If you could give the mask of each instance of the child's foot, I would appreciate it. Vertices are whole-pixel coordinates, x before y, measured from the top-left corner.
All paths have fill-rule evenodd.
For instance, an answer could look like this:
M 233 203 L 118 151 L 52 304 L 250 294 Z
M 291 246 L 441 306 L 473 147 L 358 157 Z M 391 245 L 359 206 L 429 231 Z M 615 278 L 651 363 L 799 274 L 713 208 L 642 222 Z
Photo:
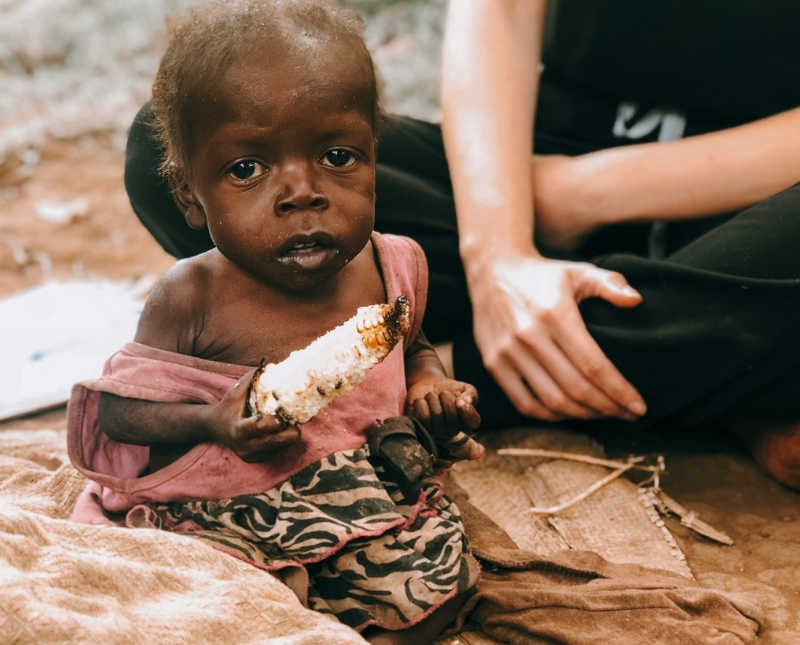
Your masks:
M 741 437 L 751 452 L 755 460 L 772 476 L 784 485 L 794 489 L 800 490 L 800 423 L 793 421 L 775 422 L 777 421 L 762 418 L 758 419 L 752 418 L 737 424 L 734 428 L 734 432 Z

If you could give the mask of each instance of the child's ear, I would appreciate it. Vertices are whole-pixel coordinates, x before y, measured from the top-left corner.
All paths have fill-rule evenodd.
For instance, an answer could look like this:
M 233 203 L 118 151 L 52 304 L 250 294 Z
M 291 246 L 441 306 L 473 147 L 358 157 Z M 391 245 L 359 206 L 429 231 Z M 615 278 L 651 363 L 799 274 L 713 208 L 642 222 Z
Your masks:
M 188 184 L 183 184 L 173 190 L 174 198 L 182 211 L 187 224 L 191 229 L 201 230 L 206 228 L 206 220 L 204 212 L 201 206 L 196 200 Z

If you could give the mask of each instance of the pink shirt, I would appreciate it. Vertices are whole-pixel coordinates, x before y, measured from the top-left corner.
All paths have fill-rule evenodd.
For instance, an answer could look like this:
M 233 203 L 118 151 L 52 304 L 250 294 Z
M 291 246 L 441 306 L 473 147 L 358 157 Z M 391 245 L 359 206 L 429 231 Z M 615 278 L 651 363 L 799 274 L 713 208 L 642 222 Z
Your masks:
M 76 504 L 71 519 L 93 522 L 110 522 L 103 511 L 123 512 L 140 503 L 176 500 L 224 498 L 267 491 L 300 470 L 334 452 L 358 448 L 365 443 L 368 431 L 377 421 L 402 414 L 406 395 L 403 353 L 409 342 L 419 334 L 427 292 L 427 265 L 421 248 L 410 238 L 374 233 L 372 239 L 389 302 L 401 295 L 408 297 L 412 319 L 411 329 L 386 358 L 371 370 L 364 381 L 348 393 L 337 398 L 302 427 L 303 444 L 274 454 L 273 458 L 260 463 L 246 463 L 225 446 L 212 443 L 199 444 L 175 461 L 154 472 L 140 476 L 149 463 L 149 447 L 117 442 L 98 430 L 97 407 L 101 391 L 125 397 L 164 402 L 215 403 L 249 368 L 244 366 L 207 360 L 154 348 L 137 343 L 129 343 L 109 358 L 99 379 L 74 385 L 68 409 L 68 450 L 72 464 L 92 481 Z

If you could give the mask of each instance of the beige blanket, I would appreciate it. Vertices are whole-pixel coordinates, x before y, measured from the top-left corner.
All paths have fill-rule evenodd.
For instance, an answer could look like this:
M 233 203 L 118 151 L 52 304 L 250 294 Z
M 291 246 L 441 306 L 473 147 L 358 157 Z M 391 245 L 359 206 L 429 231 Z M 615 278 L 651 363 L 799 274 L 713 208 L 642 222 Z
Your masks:
M 365 642 L 357 633 L 334 620 L 304 608 L 289 589 L 269 575 L 189 537 L 147 529 L 134 530 L 75 524 L 66 519 L 86 481 L 68 464 L 64 431 L 42 430 L 0 430 L 0 643 L 192 643 L 232 643 L 340 644 Z

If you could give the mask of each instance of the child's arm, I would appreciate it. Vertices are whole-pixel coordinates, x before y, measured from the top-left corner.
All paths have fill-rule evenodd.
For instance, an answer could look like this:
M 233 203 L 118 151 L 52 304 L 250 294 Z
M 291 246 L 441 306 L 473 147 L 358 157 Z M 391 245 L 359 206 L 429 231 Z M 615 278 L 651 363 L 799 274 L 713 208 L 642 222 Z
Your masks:
M 481 419 L 475 407 L 478 397 L 477 390 L 470 384 L 448 378 L 441 362 L 434 349 L 421 331 L 406 352 L 406 378 L 407 386 L 406 413 L 419 419 L 431 430 L 436 437 L 451 437 L 461 430 L 472 431 L 479 427 Z
M 119 397 L 111 394 L 103 393 L 99 401 L 98 420 L 101 430 L 115 441 L 142 445 L 165 444 L 181 444 L 194 445 L 205 442 L 216 442 L 227 446 L 245 461 L 252 462 L 262 461 L 268 454 L 298 440 L 300 436 L 299 428 L 290 427 L 275 417 L 269 415 L 245 416 L 247 390 L 254 370 L 250 370 L 215 404 L 165 403 Z
M 255 368 L 246 374 L 215 404 L 165 403 L 125 398 L 103 393 L 99 401 L 98 421 L 101 431 L 116 441 L 141 445 L 166 444 L 182 444 L 193 445 L 204 442 L 216 442 L 228 446 L 244 461 L 261 461 L 268 453 L 299 439 L 299 430 L 269 415 L 245 416 L 247 391 Z M 208 293 L 208 272 L 200 262 L 189 260 L 178 263 L 164 275 L 147 300 L 138 324 L 135 341 L 149 346 L 191 355 L 197 336 L 204 325 L 205 299 Z

